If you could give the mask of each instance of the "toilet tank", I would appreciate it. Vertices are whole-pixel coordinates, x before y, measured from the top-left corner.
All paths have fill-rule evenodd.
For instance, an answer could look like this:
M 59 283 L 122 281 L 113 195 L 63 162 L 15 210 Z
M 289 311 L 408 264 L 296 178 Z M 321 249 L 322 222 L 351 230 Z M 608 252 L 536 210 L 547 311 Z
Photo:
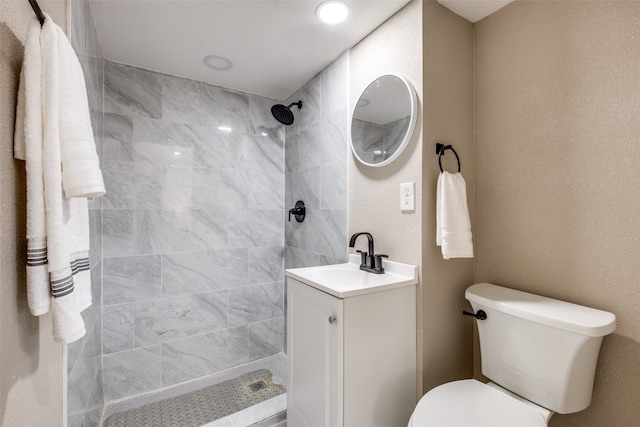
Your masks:
M 470 286 L 464 296 L 470 301 L 474 311 L 482 310 L 488 315 L 486 319 L 477 321 L 480 342 L 482 373 L 492 381 L 508 390 L 550 410 L 563 414 L 581 411 L 590 404 L 597 360 L 603 337 L 614 331 L 616 326 L 616 317 L 611 313 L 487 283 L 481 283 Z

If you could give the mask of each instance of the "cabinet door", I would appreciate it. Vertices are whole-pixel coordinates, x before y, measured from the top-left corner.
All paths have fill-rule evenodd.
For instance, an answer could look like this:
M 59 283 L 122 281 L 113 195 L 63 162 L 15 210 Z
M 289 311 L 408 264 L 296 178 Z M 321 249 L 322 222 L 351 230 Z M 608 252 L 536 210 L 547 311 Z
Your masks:
M 289 278 L 287 296 L 287 340 L 288 362 L 287 423 L 288 427 L 343 427 L 343 417 L 343 377 L 342 373 L 343 359 L 343 301 L 311 287 Z

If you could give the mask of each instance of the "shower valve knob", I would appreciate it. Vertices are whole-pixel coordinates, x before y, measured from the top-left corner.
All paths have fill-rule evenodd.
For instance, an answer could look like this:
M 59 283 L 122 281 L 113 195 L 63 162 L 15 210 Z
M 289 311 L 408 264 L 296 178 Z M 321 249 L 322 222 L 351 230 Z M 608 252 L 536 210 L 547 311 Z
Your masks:
M 298 202 L 297 200 L 295 207 L 289 210 L 289 222 L 291 221 L 291 217 L 292 213 L 294 215 L 297 222 L 303 222 L 306 214 L 306 209 L 304 203 L 304 202 L 299 200 Z

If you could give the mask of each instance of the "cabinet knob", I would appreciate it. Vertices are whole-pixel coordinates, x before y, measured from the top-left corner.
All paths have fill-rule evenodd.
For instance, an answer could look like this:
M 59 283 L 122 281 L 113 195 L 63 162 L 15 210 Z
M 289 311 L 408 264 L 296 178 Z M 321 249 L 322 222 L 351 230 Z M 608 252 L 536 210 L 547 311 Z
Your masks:
M 329 324 L 335 324 L 337 319 L 333 316 L 329 316 L 328 320 Z

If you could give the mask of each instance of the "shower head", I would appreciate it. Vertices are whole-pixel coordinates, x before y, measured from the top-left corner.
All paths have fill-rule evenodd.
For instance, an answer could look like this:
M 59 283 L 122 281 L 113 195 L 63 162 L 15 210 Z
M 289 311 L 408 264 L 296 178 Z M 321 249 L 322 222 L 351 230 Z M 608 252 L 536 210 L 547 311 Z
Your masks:
M 294 121 L 294 117 L 292 112 L 290 108 L 296 104 L 300 110 L 302 106 L 302 101 L 300 100 L 297 102 L 292 103 L 287 106 L 281 104 L 277 104 L 271 107 L 271 111 L 275 119 L 281 123 L 285 125 L 291 125 Z

